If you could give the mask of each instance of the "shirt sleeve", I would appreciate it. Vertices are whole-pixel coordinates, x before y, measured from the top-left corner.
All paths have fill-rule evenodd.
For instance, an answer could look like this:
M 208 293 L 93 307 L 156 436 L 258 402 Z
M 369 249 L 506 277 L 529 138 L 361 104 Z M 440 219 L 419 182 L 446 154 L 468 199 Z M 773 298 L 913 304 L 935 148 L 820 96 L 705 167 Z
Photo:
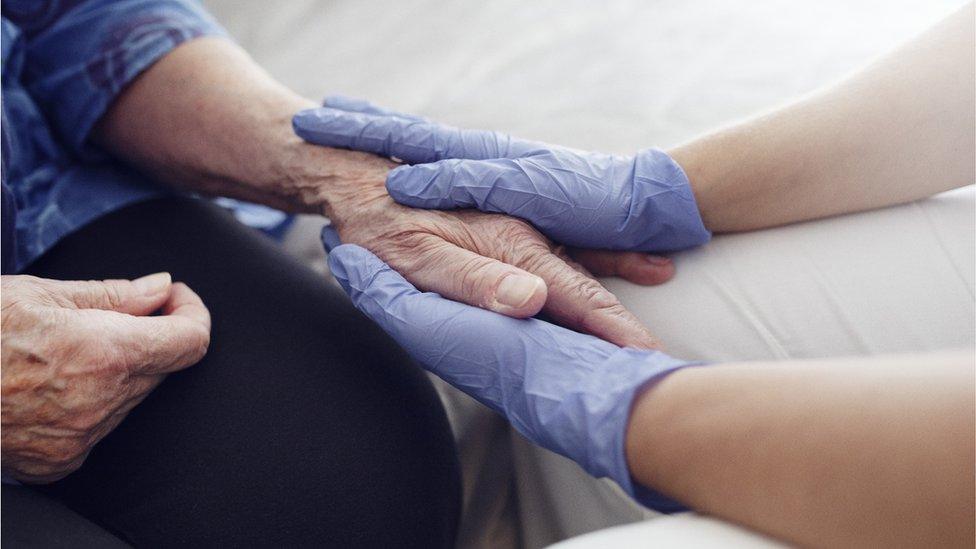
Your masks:
M 16 245 L 15 236 L 16 206 L 12 191 L 10 190 L 5 181 L 0 181 L 0 190 L 2 190 L 2 211 L 0 214 L 0 248 L 0 274 L 12 274 L 16 263 L 15 256 Z
M 226 31 L 196 2 L 188 0 L 3 0 L 3 15 L 22 28 L 27 40 L 27 60 L 23 79 L 29 91 L 67 147 L 76 153 L 82 153 L 91 129 L 126 85 L 155 62 L 182 43 L 201 36 L 226 36 Z

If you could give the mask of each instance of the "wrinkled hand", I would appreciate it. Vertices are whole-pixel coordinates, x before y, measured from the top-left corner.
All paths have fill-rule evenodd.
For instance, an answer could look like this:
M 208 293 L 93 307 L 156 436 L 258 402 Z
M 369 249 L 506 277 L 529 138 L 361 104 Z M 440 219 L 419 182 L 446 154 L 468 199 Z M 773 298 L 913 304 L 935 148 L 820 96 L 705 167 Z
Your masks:
M 560 324 L 601 337 L 619 345 L 652 348 L 658 345 L 653 336 L 617 299 L 559 247 L 554 245 L 524 221 L 506 216 L 473 211 L 445 212 L 407 208 L 394 202 L 385 189 L 386 173 L 396 164 L 374 157 L 383 164 L 372 170 L 362 169 L 355 185 L 334 186 L 327 212 L 342 242 L 358 244 L 369 249 L 418 287 L 452 299 L 518 318 L 533 316 L 541 311 Z
M 678 369 L 696 364 L 665 355 L 661 352 L 622 348 L 589 335 L 579 334 L 537 319 L 513 319 L 448 300 L 432 293 L 421 293 L 369 251 L 351 244 L 334 248 L 329 257 L 330 268 L 357 307 L 399 343 L 422 366 L 506 417 L 517 430 L 534 442 L 576 461 L 591 475 L 611 478 L 643 503 L 663 510 L 677 510 L 677 505 L 632 483 L 625 455 L 625 440 L 631 405 L 636 395 L 649 383 Z
M 711 235 L 703 224 L 689 181 L 681 167 L 668 154 L 656 149 L 646 149 L 630 157 L 582 151 L 519 139 L 498 132 L 459 129 L 341 97 L 327 99 L 325 107 L 302 111 L 293 118 L 296 132 L 305 139 L 328 146 L 363 151 L 399 159 L 413 166 L 401 166 L 389 174 L 386 188 L 397 202 L 411 207 L 443 209 L 470 208 L 515 216 L 529 221 L 544 234 L 563 244 L 588 248 L 650 252 L 676 251 L 706 243 Z
M 344 153 L 347 161 L 341 177 L 331 178 L 317 187 L 328 190 L 323 197 L 324 210 L 342 242 L 358 244 L 369 249 L 421 289 L 438 293 L 448 298 L 519 318 L 533 316 L 541 311 L 557 323 L 584 332 L 593 334 L 619 345 L 652 348 L 659 346 L 657 340 L 613 295 L 594 279 L 590 267 L 595 267 L 597 275 L 627 274 L 628 278 L 645 283 L 659 283 L 673 276 L 673 267 L 668 260 L 637 253 L 624 254 L 610 258 L 598 255 L 584 255 L 579 258 L 590 262 L 585 266 L 574 260 L 562 246 L 556 246 L 524 221 L 507 216 L 473 211 L 445 212 L 407 208 L 393 201 L 385 187 L 387 173 L 398 164 L 373 155 L 351 151 L 336 151 Z
M 80 467 L 94 445 L 107 434 L 169 373 L 197 363 L 207 351 L 210 335 L 210 315 L 198 296 L 184 284 L 171 282 L 169 274 L 161 273 L 136 280 L 78 281 L 58 281 L 26 276 L 2 276 L 2 458 L 4 474 L 24 482 L 50 482 L 61 478 Z M 147 316 L 159 309 L 161 316 Z

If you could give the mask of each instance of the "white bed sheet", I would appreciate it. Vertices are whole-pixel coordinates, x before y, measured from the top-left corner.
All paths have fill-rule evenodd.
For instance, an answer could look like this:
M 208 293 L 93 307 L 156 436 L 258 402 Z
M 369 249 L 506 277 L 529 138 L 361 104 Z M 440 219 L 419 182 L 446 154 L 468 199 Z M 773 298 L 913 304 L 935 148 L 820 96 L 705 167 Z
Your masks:
M 690 0 L 686 1 L 560 1 L 311 1 L 210 0 L 205 3 L 262 65 L 284 82 L 312 98 L 339 92 L 462 126 L 493 128 L 536 139 L 611 152 L 675 144 L 700 132 L 773 106 L 842 76 L 939 19 L 961 3 L 957 0 L 830 0 L 815 2 Z M 666 342 L 675 355 L 712 360 L 833 356 L 974 346 L 974 193 L 971 187 L 930 200 L 890 209 L 747 234 L 719 237 L 705 247 L 676 256 L 678 277 L 659 288 L 640 288 L 617 279 L 605 283 Z M 442 388 L 464 460 L 466 506 L 460 546 L 540 546 L 592 530 L 654 516 L 627 501 L 612 484 L 590 480 L 568 461 L 505 434 L 505 426 L 467 398 Z M 304 218 L 289 237 L 288 247 L 321 269 L 315 226 L 321 221 Z

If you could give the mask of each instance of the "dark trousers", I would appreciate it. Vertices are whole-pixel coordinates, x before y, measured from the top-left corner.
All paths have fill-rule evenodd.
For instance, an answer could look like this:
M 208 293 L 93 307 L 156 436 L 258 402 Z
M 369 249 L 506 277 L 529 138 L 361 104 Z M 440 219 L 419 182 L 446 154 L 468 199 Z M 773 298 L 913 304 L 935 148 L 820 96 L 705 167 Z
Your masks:
M 353 308 L 339 289 L 285 254 L 275 244 L 208 203 L 186 198 L 164 198 L 132 206 L 103 218 L 67 238 L 28 268 L 29 275 L 59 279 L 130 278 L 165 270 L 194 289 L 209 308 L 213 322 L 211 347 L 203 361 L 170 376 L 92 451 L 82 468 L 59 482 L 41 487 L 4 487 L 2 535 L 4 547 L 75 541 L 77 547 L 98 546 L 103 538 L 80 539 L 89 531 L 72 512 L 136 547 L 195 546 L 259 547 L 263 546 L 442 547 L 452 546 L 460 511 L 460 480 L 456 451 L 443 407 L 427 378 L 396 345 Z

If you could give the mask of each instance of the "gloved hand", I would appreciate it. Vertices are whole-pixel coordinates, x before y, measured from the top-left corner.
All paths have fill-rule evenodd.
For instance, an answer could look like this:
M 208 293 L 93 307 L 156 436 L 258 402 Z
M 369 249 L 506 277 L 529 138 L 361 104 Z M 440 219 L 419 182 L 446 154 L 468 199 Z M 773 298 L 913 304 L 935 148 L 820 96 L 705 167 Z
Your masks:
M 680 505 L 632 483 L 624 452 L 626 431 L 631 405 L 637 393 L 650 383 L 679 368 L 695 365 L 658 352 L 625 348 L 536 319 L 516 319 L 451 301 L 432 293 L 422 293 L 366 249 L 353 245 L 340 245 L 329 253 L 330 268 L 357 307 L 376 322 L 424 367 L 506 417 L 519 432 L 540 445 L 576 461 L 591 475 L 612 478 L 628 493 L 646 505 L 665 511 L 680 510 Z
M 460 129 L 433 123 L 421 118 L 388 111 L 361 101 L 344 98 L 328 98 L 325 107 L 299 112 L 292 121 L 297 134 L 308 141 L 326 146 L 371 152 L 411 163 L 391 171 L 387 179 L 387 191 L 398 202 L 411 207 L 444 209 L 475 208 L 488 212 L 503 213 L 525 219 L 550 238 L 570 246 L 618 250 L 668 252 L 700 245 L 710 240 L 710 232 L 704 227 L 688 180 L 680 166 L 665 153 L 656 149 L 644 150 L 631 157 L 581 151 L 522 140 L 495 132 Z

